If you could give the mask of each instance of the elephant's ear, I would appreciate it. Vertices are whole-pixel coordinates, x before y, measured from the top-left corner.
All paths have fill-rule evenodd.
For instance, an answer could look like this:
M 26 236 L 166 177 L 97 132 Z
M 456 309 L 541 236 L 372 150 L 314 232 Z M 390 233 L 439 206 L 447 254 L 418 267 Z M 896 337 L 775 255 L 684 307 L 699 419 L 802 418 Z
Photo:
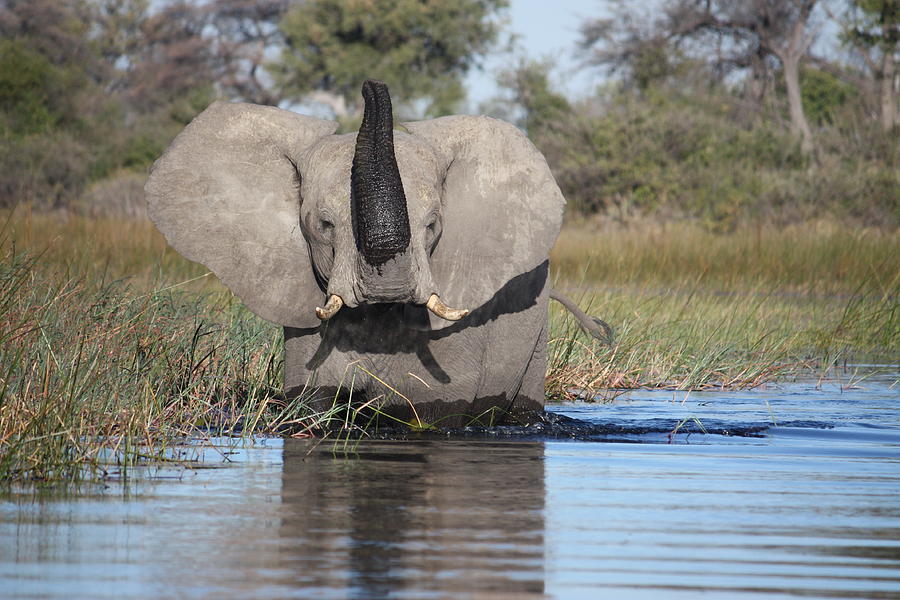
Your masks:
M 337 124 L 271 107 L 215 102 L 190 123 L 153 166 L 145 188 L 150 217 L 170 244 L 186 258 L 204 264 L 254 312 L 268 321 L 296 327 L 313 327 L 319 325 L 313 308 L 325 298 L 315 280 L 306 243 L 299 226 L 299 182 L 294 163 L 309 146 L 335 130 Z
M 442 299 L 447 305 L 474 310 L 486 303 L 509 281 L 519 275 L 531 272 L 544 263 L 560 229 L 565 201 L 543 156 L 520 130 L 507 123 L 487 117 L 453 116 L 405 124 L 411 133 L 426 139 L 444 156 L 448 166 L 443 188 L 443 233 L 432 257 L 432 271 Z

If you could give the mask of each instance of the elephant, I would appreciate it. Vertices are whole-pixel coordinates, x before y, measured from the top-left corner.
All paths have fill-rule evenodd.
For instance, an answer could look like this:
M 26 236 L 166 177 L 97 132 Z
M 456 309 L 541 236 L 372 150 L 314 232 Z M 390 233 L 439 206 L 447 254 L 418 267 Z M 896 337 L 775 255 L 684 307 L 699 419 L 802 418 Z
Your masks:
M 284 392 L 290 399 L 306 393 L 315 407 L 337 401 L 369 402 L 387 420 L 454 426 L 477 420 L 525 419 L 543 410 L 548 334 L 548 254 L 560 230 L 565 201 L 543 156 L 516 126 L 485 116 L 449 116 L 394 126 L 390 91 L 385 83 L 368 79 L 363 85 L 364 115 L 358 133 L 336 135 L 336 123 L 273 107 L 216 101 L 187 125 L 153 166 L 145 188 L 149 215 L 170 244 L 186 258 L 204 264 L 257 315 L 284 327 Z

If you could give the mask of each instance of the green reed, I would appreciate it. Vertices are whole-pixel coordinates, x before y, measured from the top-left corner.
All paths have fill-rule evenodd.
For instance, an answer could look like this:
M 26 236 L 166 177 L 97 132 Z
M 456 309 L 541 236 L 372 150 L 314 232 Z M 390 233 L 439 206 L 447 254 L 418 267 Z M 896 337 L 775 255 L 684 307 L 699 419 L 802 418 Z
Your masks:
M 0 459 L 0 480 L 69 481 L 107 476 L 144 461 L 162 459 L 173 441 L 205 431 L 229 434 L 249 430 L 272 431 L 301 411 L 294 403 L 286 404 L 280 394 L 282 342 L 280 329 L 252 315 L 228 293 L 220 291 L 188 292 L 162 278 L 143 287 L 123 280 L 124 270 L 132 268 L 135 250 L 123 235 L 121 249 L 110 247 L 110 256 L 87 259 L 76 244 L 94 239 L 92 234 L 59 236 L 60 230 L 73 234 L 72 224 L 42 217 L 49 242 L 69 248 L 45 248 L 42 253 L 24 249 L 10 236 L 14 229 L 9 223 L 0 244 Z M 160 270 L 156 250 L 145 256 L 142 273 Z M 174 271 L 189 275 L 195 267 L 187 263 Z

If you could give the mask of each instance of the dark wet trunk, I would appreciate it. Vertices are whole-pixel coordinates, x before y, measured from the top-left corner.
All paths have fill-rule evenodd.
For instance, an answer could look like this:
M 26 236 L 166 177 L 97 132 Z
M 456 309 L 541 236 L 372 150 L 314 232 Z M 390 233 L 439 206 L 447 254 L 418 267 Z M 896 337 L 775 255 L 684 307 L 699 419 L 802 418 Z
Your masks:
M 394 151 L 392 108 L 388 87 L 380 81 L 368 80 L 363 84 L 362 91 L 365 102 L 364 116 L 357 138 L 351 176 L 351 211 L 356 245 L 364 262 L 378 270 L 389 261 L 406 252 L 410 242 L 410 227 L 405 196 Z

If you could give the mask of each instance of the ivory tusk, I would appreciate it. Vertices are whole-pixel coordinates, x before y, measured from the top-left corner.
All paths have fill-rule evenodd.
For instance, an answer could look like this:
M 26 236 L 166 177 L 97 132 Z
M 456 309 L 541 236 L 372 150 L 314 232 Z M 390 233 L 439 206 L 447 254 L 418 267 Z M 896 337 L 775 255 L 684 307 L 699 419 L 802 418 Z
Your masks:
M 315 310 L 317 317 L 323 321 L 329 320 L 331 318 L 343 307 L 343 301 L 341 297 L 335 294 L 331 294 L 324 308 L 316 307 Z
M 435 315 L 449 321 L 457 321 L 469 314 L 469 309 L 456 309 L 446 306 L 436 294 L 432 294 L 427 302 L 426 307 Z

